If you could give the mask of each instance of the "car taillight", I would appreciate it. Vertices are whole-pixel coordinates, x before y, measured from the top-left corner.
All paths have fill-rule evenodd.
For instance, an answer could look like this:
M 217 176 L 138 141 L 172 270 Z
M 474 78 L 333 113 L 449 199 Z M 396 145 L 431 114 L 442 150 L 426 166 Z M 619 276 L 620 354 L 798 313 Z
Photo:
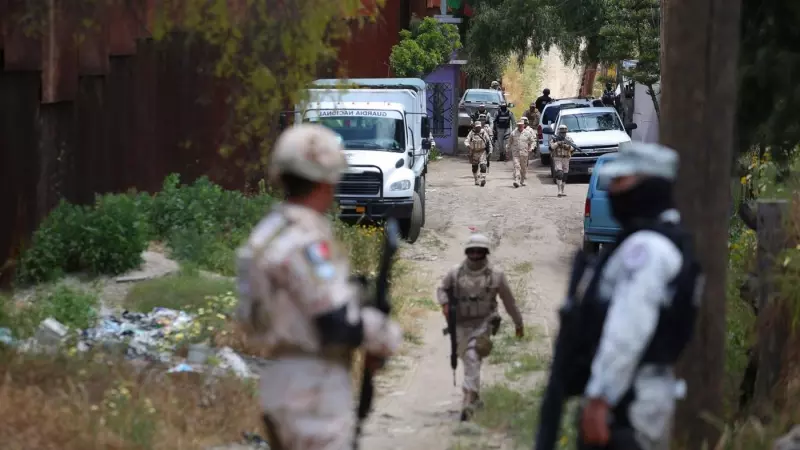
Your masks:
M 539 140 L 543 139 L 543 136 L 542 127 L 540 124 L 537 129 L 538 136 L 537 137 Z
M 587 198 L 585 202 L 584 215 L 585 217 L 589 217 L 591 213 L 591 202 L 589 198 Z

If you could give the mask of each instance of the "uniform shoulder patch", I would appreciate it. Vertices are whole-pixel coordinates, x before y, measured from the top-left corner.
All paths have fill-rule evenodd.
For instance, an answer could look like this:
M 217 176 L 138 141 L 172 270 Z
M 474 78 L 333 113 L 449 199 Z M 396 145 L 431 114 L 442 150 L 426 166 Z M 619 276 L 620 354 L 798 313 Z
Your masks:
M 646 265 L 650 258 L 650 251 L 646 245 L 642 242 L 633 242 L 624 248 L 621 256 L 623 263 L 628 270 L 634 271 L 639 269 Z
M 324 280 L 328 280 L 333 278 L 335 274 L 335 269 L 332 260 L 331 244 L 326 241 L 318 241 L 308 245 L 305 249 L 305 256 L 311 264 L 312 270 L 317 277 Z

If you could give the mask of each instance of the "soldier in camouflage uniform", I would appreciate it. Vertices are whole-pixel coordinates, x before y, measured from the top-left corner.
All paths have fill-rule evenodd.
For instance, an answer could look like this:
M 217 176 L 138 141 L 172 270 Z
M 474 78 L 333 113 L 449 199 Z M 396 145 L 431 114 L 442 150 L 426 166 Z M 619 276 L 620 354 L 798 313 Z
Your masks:
M 268 438 L 273 449 L 298 450 L 343 450 L 352 448 L 355 428 L 351 374 L 351 355 L 359 347 L 366 352 L 368 366 L 374 370 L 381 367 L 384 359 L 396 352 L 402 341 L 401 330 L 395 322 L 374 307 L 361 307 L 362 290 L 350 281 L 348 254 L 335 240 L 330 222 L 326 215 L 334 199 L 335 186 L 347 165 L 339 139 L 335 133 L 319 125 L 303 124 L 289 129 L 281 135 L 273 151 L 269 174 L 271 181 L 280 184 L 287 196 L 287 200 L 274 207 L 256 227 L 245 244 L 237 253 L 239 301 L 236 317 L 252 342 L 263 347 L 274 361 L 261 373 L 260 392 Z
M 523 116 L 529 120 L 530 124 L 533 128 L 537 128 L 539 124 L 540 120 L 540 114 L 537 108 L 535 103 L 531 103 L 529 106 L 529 110 L 525 111 Z
M 534 140 L 529 130 L 525 128 L 524 120 L 517 121 L 517 128 L 511 133 L 510 140 L 510 147 L 514 166 L 513 171 L 513 186 L 516 188 L 525 184 L 529 159 L 529 154 L 533 145 Z
M 464 376 L 462 387 L 463 396 L 461 420 L 468 420 L 474 411 L 480 404 L 480 373 L 482 360 L 489 355 L 493 347 L 491 336 L 498 331 L 500 324 L 496 297 L 500 297 L 506 311 L 516 326 L 516 336 L 521 339 L 524 335 L 523 321 L 505 274 L 501 269 L 489 263 L 490 241 L 486 236 L 479 234 L 472 234 L 465 247 L 466 259 L 447 273 L 437 289 L 437 299 L 446 318 L 448 313 L 448 291 L 452 293 L 457 304 L 456 321 L 457 352 L 462 361 Z
M 487 162 L 492 150 L 491 140 L 483 128 L 480 121 L 473 123 L 473 128 L 469 133 L 465 140 L 465 146 L 467 147 L 475 185 L 485 186 L 486 180 Z
M 549 146 L 555 170 L 555 176 L 558 187 L 558 197 L 565 196 L 564 190 L 569 170 L 569 162 L 573 152 L 578 148 L 571 139 L 567 135 L 567 125 L 559 125 L 557 134 L 552 138 Z

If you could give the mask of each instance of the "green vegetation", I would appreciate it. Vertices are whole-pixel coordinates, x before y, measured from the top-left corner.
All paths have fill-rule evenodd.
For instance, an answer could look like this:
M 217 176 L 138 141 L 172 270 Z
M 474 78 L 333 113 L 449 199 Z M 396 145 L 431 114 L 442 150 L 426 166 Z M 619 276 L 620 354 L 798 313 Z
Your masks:
M 182 310 L 195 309 L 200 305 L 205 305 L 207 296 L 216 296 L 235 291 L 235 283 L 228 279 L 206 277 L 196 274 L 182 274 L 142 282 L 134 285 L 125 298 L 123 305 L 128 311 L 148 312 L 157 307 L 161 307 Z
M 46 318 L 51 317 L 68 327 L 75 329 L 85 329 L 94 323 L 97 313 L 96 309 L 99 301 L 97 293 L 62 283 L 38 288 L 27 301 L 16 303 L 9 297 L 0 297 L 0 327 L 8 328 L 15 338 L 27 338 L 33 335 L 41 322 Z
M 449 61 L 452 52 L 461 48 L 461 43 L 458 29 L 455 25 L 439 23 L 435 18 L 427 17 L 422 20 L 412 21 L 411 30 L 401 30 L 400 35 L 400 42 L 393 47 L 390 57 L 390 67 L 395 76 L 402 77 L 422 77 Z

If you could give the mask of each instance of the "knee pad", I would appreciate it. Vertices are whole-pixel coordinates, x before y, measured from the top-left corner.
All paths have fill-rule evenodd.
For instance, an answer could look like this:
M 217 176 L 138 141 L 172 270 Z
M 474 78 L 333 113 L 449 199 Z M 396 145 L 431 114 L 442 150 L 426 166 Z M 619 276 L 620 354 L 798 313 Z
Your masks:
M 480 171 L 481 173 L 485 173 L 487 169 L 487 168 L 486 164 L 481 164 L 480 167 Z
M 555 176 L 557 180 L 563 180 L 564 174 L 562 170 L 557 170 Z
M 480 165 L 476 164 L 473 164 L 472 167 L 472 172 L 475 173 L 478 171 L 478 166 Z

